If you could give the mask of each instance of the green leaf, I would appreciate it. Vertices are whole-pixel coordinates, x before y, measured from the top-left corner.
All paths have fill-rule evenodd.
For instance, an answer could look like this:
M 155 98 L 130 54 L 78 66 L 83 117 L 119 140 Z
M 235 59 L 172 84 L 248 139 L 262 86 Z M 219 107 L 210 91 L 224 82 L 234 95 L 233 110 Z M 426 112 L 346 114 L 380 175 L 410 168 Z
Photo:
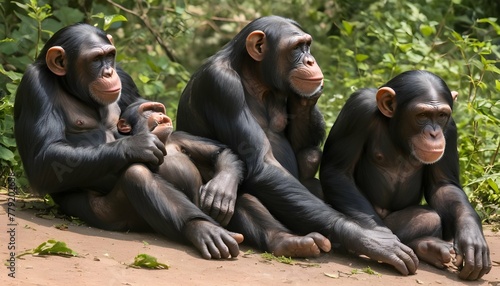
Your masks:
M 494 193 L 499 193 L 499 188 L 495 181 L 493 179 L 489 178 L 487 180 L 488 185 L 496 192 Z
M 345 31 L 347 35 L 351 35 L 353 28 L 353 27 L 352 23 L 351 23 L 347 21 L 343 20 L 342 23 L 344 30 Z
M 147 254 L 140 254 L 135 257 L 134 261 L 135 262 L 129 265 L 130 266 L 136 268 L 159 269 L 169 269 L 169 265 L 158 262 L 157 263 L 157 258 L 154 257 Z
M 77 9 L 68 7 L 61 7 L 56 10 L 54 10 L 53 15 L 59 19 L 63 25 L 68 25 L 76 22 L 80 22 L 84 20 L 85 15 Z
M 500 74 L 500 68 L 496 67 L 495 65 L 489 64 L 485 66 L 485 70 L 496 73 L 496 74 Z
M 381 276 L 381 274 L 373 270 L 368 266 L 367 267 L 362 269 L 363 272 L 370 275 L 376 275 Z
M 13 81 L 17 81 L 21 79 L 22 77 L 22 73 L 20 73 L 12 71 L 5 71 L 5 70 L 1 64 L 0 67 L 0 74 L 3 74 Z
M 500 91 L 500 81 L 499 80 L 495 80 L 495 86 L 498 91 Z
M 16 143 L 15 138 L 3 136 L 3 137 L 0 138 L 0 142 L 3 146 L 8 147 L 15 147 L 16 145 Z M 5 121 L 5 118 L 4 119 Z
M 100 12 L 100 13 L 95 14 L 90 17 L 95 18 L 103 19 L 104 17 L 104 13 Z
M 113 14 L 115 15 L 104 16 L 104 25 L 103 30 L 107 30 L 112 24 L 116 22 L 120 22 L 127 21 L 126 17 L 122 15 L 117 14 Z
M 0 145 L 0 158 L 1 160 L 10 161 L 14 159 L 14 153 L 10 150 Z
M 27 254 L 40 255 L 54 255 L 67 257 L 72 256 L 78 256 L 78 254 L 71 249 L 66 246 L 66 243 L 60 241 L 52 240 L 48 240 L 48 241 L 41 244 L 36 248 L 26 252 L 18 256 L 19 257 Z
M 357 54 L 356 57 L 355 56 L 357 62 L 362 62 L 369 58 L 369 56 L 365 54 Z
M 182 7 L 176 6 L 175 9 L 176 14 L 181 15 L 184 13 L 185 9 Z
M 139 80 L 143 83 L 147 83 L 151 80 L 150 79 L 147 75 L 141 74 L 139 74 Z
M 413 47 L 413 43 L 409 43 L 405 44 L 398 44 L 399 49 L 403 52 L 405 53 L 409 51 Z
M 500 25 L 498 24 L 497 23 L 497 18 L 495 18 L 489 17 L 491 18 L 486 18 L 478 19 L 477 22 L 480 23 L 489 23 L 495 30 L 498 35 L 500 35 Z
M 420 26 L 420 31 L 423 35 L 427 37 L 434 34 L 436 32 L 434 27 L 427 25 L 423 24 L 421 25 Z

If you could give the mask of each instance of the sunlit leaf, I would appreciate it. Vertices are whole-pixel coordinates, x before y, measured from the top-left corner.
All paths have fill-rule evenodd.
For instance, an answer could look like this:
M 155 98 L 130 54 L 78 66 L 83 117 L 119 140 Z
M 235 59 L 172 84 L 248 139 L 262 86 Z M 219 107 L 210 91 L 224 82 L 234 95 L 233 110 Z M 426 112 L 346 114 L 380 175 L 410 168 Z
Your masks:
M 423 24 L 421 25 L 420 26 L 420 31 L 423 35 L 427 37 L 434 34 L 435 32 L 435 28 L 432 26 L 427 25 Z
M 495 181 L 494 181 L 490 178 L 488 178 L 487 181 L 488 185 L 497 193 L 499 193 L 499 188 Z
M 146 254 L 140 254 L 135 257 L 135 258 L 133 263 L 129 265 L 129 266 L 136 268 L 159 269 L 169 269 L 170 266 L 166 264 L 158 262 L 156 257 Z
M 369 56 L 365 54 L 356 54 L 356 57 L 355 58 L 357 62 L 362 62 L 369 58 Z
M 109 15 L 104 17 L 104 23 L 103 30 L 107 30 L 113 23 L 118 22 L 122 22 L 127 21 L 126 17 L 122 15 L 118 14 L 113 14 L 115 15 Z
M 74 256 L 78 256 L 78 254 L 71 249 L 66 246 L 66 243 L 59 241 L 53 240 L 49 240 L 41 244 L 36 248 L 28 251 L 18 256 L 23 256 L 27 254 L 40 255 L 54 255 L 67 257 Z
M 343 20 L 342 23 L 343 28 L 347 35 L 351 35 L 353 28 L 353 27 L 352 23 L 351 23 L 347 21 Z

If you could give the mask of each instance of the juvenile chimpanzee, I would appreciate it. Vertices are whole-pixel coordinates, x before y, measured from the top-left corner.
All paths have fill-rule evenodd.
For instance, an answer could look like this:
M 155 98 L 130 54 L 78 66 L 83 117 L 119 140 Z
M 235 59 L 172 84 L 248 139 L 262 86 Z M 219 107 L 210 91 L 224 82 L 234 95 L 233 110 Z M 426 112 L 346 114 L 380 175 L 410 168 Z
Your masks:
M 264 235 L 253 232 L 242 232 L 247 242 L 256 246 L 265 251 L 269 251 L 278 256 L 299 257 L 318 256 L 322 251 L 329 251 L 331 246 L 328 240 L 319 233 L 311 233 L 304 237 L 291 234 L 288 230 L 273 218 L 265 208 L 249 195 L 244 195 L 237 198 L 237 188 L 242 179 L 243 165 L 236 155 L 227 147 L 213 140 L 199 137 L 180 131 L 173 132 L 171 120 L 165 113 L 165 107 L 162 103 L 140 100 L 129 105 L 122 113 L 118 122 L 118 131 L 123 135 L 132 135 L 144 132 L 152 132 L 164 143 L 167 151 L 164 162 L 159 166 L 157 173 L 168 182 L 183 192 L 198 206 L 207 214 L 224 226 L 228 225 L 229 221 L 233 216 L 239 221 L 244 221 L 246 225 L 262 225 L 266 227 Z M 256 216 L 245 216 L 249 212 L 253 212 L 258 209 L 262 209 L 261 213 Z
M 160 233 L 172 238 L 184 238 L 192 242 L 205 258 L 224 258 L 237 256 L 239 252 L 238 243 L 243 240 L 242 235 L 229 232 L 218 225 L 190 201 L 187 197 L 149 169 L 161 165 L 166 153 L 164 145 L 155 135 L 146 132 L 116 140 L 114 135 L 121 110 L 117 102 L 123 86 L 115 66 L 115 48 L 110 39 L 102 30 L 86 24 L 76 24 L 62 29 L 54 34 L 45 45 L 36 61 L 26 70 L 17 92 L 14 111 L 16 140 L 26 173 L 33 190 L 41 194 L 50 194 L 65 213 L 77 216 L 90 224 L 101 228 L 115 230 L 138 230 L 151 228 Z M 125 91 L 135 93 L 136 89 L 129 76 L 123 76 Z M 137 94 L 125 94 L 124 98 L 132 102 Z
M 333 126 L 325 144 L 320 176 L 326 201 L 355 220 L 366 229 L 396 234 L 401 241 L 411 247 L 420 259 L 441 268 L 452 259 L 452 255 L 456 252 L 459 266 L 465 261 L 458 277 L 474 281 L 490 271 L 491 265 L 488 247 L 483 234 L 479 217 L 471 206 L 459 182 L 459 168 L 457 148 L 457 130 L 451 115 L 456 92 L 451 92 L 443 80 L 434 74 L 426 71 L 408 71 L 397 76 L 378 89 L 362 89 L 355 92 L 347 101 Z M 429 205 L 420 205 L 423 195 Z M 447 241 L 453 239 L 453 246 Z
M 164 104 L 157 102 L 139 100 L 127 107 L 121 114 L 117 127 L 120 134 L 129 136 L 146 132 L 150 132 L 155 135 L 164 143 L 167 154 L 164 161 L 156 172 L 168 182 L 188 196 L 191 201 L 223 226 L 227 225 L 233 213 L 238 185 L 242 179 L 243 164 L 232 151 L 216 141 L 191 135 L 181 131 L 173 132 L 172 120 L 166 115 Z
M 326 236 L 335 244 L 340 244 L 347 249 L 393 265 L 403 274 L 415 273 L 418 259 L 410 248 L 401 243 L 393 233 L 366 230 L 331 207 L 307 190 L 305 181 L 314 182 L 313 175 L 317 170 L 321 153 L 319 146 L 324 138 L 324 120 L 316 105 L 323 87 L 323 75 L 310 50 L 312 39 L 295 21 L 275 16 L 255 19 L 240 31 L 231 42 L 213 56 L 192 76 L 180 99 L 177 117 L 177 128 L 195 135 L 211 138 L 229 146 L 245 164 L 246 174 L 239 190 L 245 194 L 239 197 L 251 196 L 255 203 L 264 205 L 247 210 L 244 216 L 233 216 L 228 227 L 232 230 L 244 233 L 266 233 L 266 225 L 248 224 L 245 218 L 258 216 L 266 209 L 289 229 L 299 234 L 304 234 L 316 231 Z

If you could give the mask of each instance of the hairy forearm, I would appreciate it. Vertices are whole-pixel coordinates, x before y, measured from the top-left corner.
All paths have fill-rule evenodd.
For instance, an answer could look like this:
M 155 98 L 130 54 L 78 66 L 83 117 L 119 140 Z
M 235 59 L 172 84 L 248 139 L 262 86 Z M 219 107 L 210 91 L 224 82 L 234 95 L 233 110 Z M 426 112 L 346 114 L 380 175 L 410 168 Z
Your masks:
M 34 157 L 33 163 L 27 171 L 30 182 L 35 189 L 44 193 L 49 193 L 63 191 L 70 188 L 85 187 L 88 182 L 94 182 L 105 176 L 118 171 L 126 165 L 127 161 L 124 155 L 120 153 L 118 148 L 119 142 L 113 142 L 93 147 L 74 147 L 63 144 L 53 144 L 48 146 L 46 150 L 41 152 Z

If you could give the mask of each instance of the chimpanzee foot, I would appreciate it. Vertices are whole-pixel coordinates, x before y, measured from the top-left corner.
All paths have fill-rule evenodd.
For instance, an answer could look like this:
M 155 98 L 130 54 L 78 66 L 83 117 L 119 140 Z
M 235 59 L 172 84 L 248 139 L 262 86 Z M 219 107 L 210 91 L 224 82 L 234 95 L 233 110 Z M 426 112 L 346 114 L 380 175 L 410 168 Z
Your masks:
M 409 246 L 412 248 L 420 260 L 424 261 L 438 268 L 444 268 L 446 264 L 450 262 L 455 252 L 451 243 L 442 240 L 436 237 L 426 237 L 414 240 Z
M 194 220 L 187 223 L 183 231 L 184 236 L 199 250 L 203 258 L 208 259 L 223 259 L 231 257 L 237 257 L 239 253 L 239 245 L 237 245 L 243 241 L 243 235 L 225 230 L 225 229 L 206 220 Z
M 280 232 L 274 236 L 268 246 L 269 250 L 276 256 L 295 257 L 316 257 L 320 255 L 321 251 L 328 252 L 331 248 L 331 243 L 327 238 L 320 234 L 315 232 L 310 233 L 305 236 L 299 236 L 284 232 Z

